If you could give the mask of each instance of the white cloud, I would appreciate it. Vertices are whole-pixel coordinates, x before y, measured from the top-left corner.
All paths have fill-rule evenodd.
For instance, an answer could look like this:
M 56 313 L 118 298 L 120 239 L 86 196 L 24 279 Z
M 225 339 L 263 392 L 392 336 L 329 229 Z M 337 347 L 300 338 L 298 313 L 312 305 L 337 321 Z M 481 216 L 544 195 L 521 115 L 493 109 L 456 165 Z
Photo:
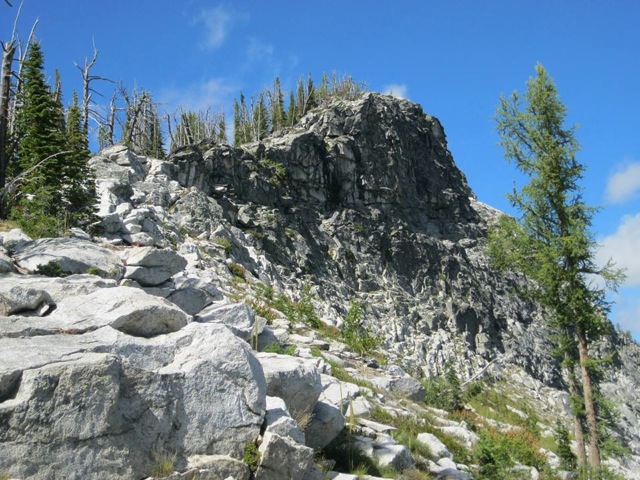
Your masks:
M 618 326 L 624 331 L 630 331 L 638 341 L 640 334 L 640 292 L 636 289 L 625 289 L 618 298 L 615 299 L 616 303 L 613 307 L 611 318 L 613 323 Z
M 394 96 L 401 99 L 406 99 L 408 90 L 406 84 L 391 84 L 384 87 L 383 93 Z
M 158 97 L 159 102 L 167 112 L 171 113 L 177 110 L 181 107 L 186 110 L 197 111 L 203 111 L 209 108 L 214 112 L 231 103 L 232 98 L 240 91 L 240 87 L 221 78 L 213 78 L 198 84 L 188 85 L 180 88 L 172 87 L 160 91 Z
M 618 268 L 625 268 L 627 277 L 625 283 L 628 286 L 640 286 L 640 256 L 639 252 L 640 240 L 640 213 L 633 215 L 627 215 L 623 217 L 617 230 L 614 234 L 606 237 L 600 241 L 601 247 L 597 254 L 597 260 L 600 265 L 604 264 L 612 258 Z
M 205 9 L 196 17 L 195 22 L 203 24 L 205 28 L 205 38 L 202 45 L 205 49 L 212 50 L 219 48 L 224 42 L 229 32 L 233 18 L 231 12 L 220 6 L 217 7 Z
M 254 38 L 251 38 L 247 50 L 247 57 L 249 61 L 253 62 L 258 60 L 262 60 L 269 59 L 274 56 L 274 49 L 272 45 L 266 44 L 261 42 Z
M 634 162 L 626 165 L 612 174 L 608 180 L 606 191 L 606 198 L 609 203 L 623 203 L 632 199 L 640 190 L 640 162 Z

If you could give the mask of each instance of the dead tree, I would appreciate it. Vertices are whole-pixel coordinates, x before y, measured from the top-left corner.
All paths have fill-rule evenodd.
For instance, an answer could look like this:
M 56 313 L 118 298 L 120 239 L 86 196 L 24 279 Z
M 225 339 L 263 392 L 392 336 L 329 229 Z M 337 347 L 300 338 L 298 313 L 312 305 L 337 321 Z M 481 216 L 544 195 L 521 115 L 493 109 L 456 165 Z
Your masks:
M 115 128 L 118 109 L 116 105 L 117 96 L 117 92 L 114 92 L 109 104 L 108 110 L 103 118 L 101 116 L 94 112 L 94 119 L 99 125 L 99 134 L 98 132 L 99 148 L 102 149 L 114 144 Z
M 82 127 L 85 133 L 88 132 L 89 120 L 91 109 L 92 94 L 102 95 L 91 87 L 92 82 L 99 81 L 105 81 L 115 83 L 113 80 L 97 75 L 92 75 L 91 70 L 97 60 L 99 53 L 94 44 L 94 53 L 90 62 L 86 56 L 83 67 L 74 62 L 76 66 L 80 71 L 82 75 L 83 83 L 82 110 Z
M 15 43 L 13 39 L 2 45 L 3 52 L 2 59 L 2 64 L 0 82 L 0 189 L 4 188 L 6 181 L 6 172 L 9 158 L 8 145 L 8 135 L 10 118 L 9 115 L 10 111 L 9 106 L 10 102 L 12 70 L 13 61 L 16 49 Z
M 22 2 L 17 12 L 10 40 L 6 43 L 0 42 L 2 49 L 2 62 L 0 72 L 0 189 L 4 189 L 6 182 L 6 175 L 9 159 L 9 131 L 13 124 L 13 112 L 15 111 L 11 106 L 13 99 L 11 89 L 11 83 L 13 75 L 13 65 L 17 44 L 17 25 L 22 7 Z M 13 6 L 6 0 L 5 0 L 9 6 Z

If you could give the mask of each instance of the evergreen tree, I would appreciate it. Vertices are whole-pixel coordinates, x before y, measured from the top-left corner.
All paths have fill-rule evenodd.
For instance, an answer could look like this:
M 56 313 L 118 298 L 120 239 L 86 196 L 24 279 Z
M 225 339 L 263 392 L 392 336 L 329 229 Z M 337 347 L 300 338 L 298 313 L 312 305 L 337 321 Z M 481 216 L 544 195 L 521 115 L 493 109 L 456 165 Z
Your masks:
M 13 197 L 9 206 L 10 216 L 22 226 L 35 235 L 52 235 L 61 228 L 64 220 L 63 216 L 60 172 L 63 170 L 66 145 L 64 134 L 64 116 L 60 102 L 56 100 L 45 80 L 44 69 L 44 59 L 39 43 L 35 42 L 30 45 L 28 56 L 23 65 L 23 82 L 20 94 L 20 106 L 17 112 L 15 133 L 17 144 L 16 157 L 10 166 L 10 173 L 14 176 L 24 174 L 18 192 Z
M 589 350 L 590 342 L 606 334 L 610 325 L 605 316 L 607 305 L 604 298 L 604 291 L 591 283 L 589 275 L 601 275 L 614 289 L 622 279 L 622 273 L 609 265 L 599 269 L 594 262 L 595 241 L 589 229 L 595 209 L 584 202 L 579 184 L 585 168 L 575 159 L 579 146 L 575 136 L 575 127 L 565 128 L 566 107 L 561 103 L 554 84 L 543 67 L 539 64 L 536 68 L 537 77 L 530 79 L 523 98 L 516 92 L 509 98 L 502 98 L 496 116 L 501 142 L 507 159 L 515 162 L 517 168 L 529 179 L 529 183 L 509 196 L 510 203 L 522 213 L 519 220 L 503 216 L 498 227 L 490 234 L 489 249 L 495 265 L 501 268 L 517 268 L 535 281 L 534 295 L 554 313 L 551 324 L 563 339 L 561 346 L 569 357 L 577 353 L 589 444 L 589 464 L 595 476 L 600 469 L 600 457 L 594 380 L 590 366 L 594 363 Z
M 66 209 L 69 215 L 69 225 L 85 227 L 94 220 L 96 194 L 95 189 L 95 178 L 92 170 L 88 164 L 90 156 L 87 133 L 84 129 L 83 115 L 79 103 L 77 93 L 73 91 L 72 103 L 67 112 L 67 127 L 66 136 L 68 153 L 65 157 L 64 171 L 63 175 L 64 179 L 63 190 L 64 196 L 63 200 L 66 205 Z
M 304 84 L 302 78 L 298 80 L 296 90 L 297 88 L 297 92 L 296 117 L 298 119 L 302 118 L 306 112 L 306 100 L 305 89 Z
M 240 98 L 240 115 L 241 137 L 241 144 L 248 143 L 253 141 L 252 134 L 252 124 L 246 104 L 244 95 L 241 91 Z
M 223 110 L 219 116 L 217 128 L 217 134 L 216 139 L 218 143 L 225 144 L 228 142 L 226 130 L 225 117 Z
M 293 126 L 297 121 L 298 119 L 296 115 L 297 109 L 296 99 L 295 94 L 292 89 L 289 94 L 289 101 L 287 117 L 287 121 L 289 126 Z
M 144 137 L 144 145 L 143 154 L 160 159 L 164 158 L 164 140 L 156 105 L 149 95 L 148 100 L 149 104 L 144 119 L 144 123 L 143 127 L 145 132 Z
M 305 109 L 305 113 L 314 108 L 318 106 L 316 95 L 316 91 L 313 83 L 313 79 L 311 74 L 309 74 L 307 82 L 306 103 Z
M 286 114 L 284 106 L 284 98 L 279 77 L 275 78 L 273 90 L 270 96 L 270 106 L 272 126 L 271 131 L 276 131 L 282 129 L 287 123 Z
M 234 133 L 234 146 L 238 146 L 242 144 L 242 125 L 240 119 L 240 112 L 239 105 L 238 101 L 234 99 L 233 109 L 234 111 L 233 117 Z

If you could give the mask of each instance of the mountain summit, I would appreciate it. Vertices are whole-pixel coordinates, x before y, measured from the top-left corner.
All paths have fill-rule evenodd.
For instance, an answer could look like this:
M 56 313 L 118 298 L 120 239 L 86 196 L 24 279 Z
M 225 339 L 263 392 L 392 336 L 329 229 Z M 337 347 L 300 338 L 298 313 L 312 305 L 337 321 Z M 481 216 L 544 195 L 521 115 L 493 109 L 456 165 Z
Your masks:
M 299 123 L 257 142 L 235 147 L 206 142 L 181 148 L 162 160 L 139 156 L 120 144 L 100 152 L 90 162 L 96 173 L 101 223 L 93 238 L 80 230 L 65 238 L 32 240 L 17 230 L 0 234 L 4 273 L 0 282 L 0 414 L 0 471 L 21 478 L 145 478 L 165 459 L 175 471 L 170 478 L 322 479 L 314 449 L 341 467 L 332 445 L 345 441 L 382 466 L 400 471 L 416 468 L 440 478 L 472 478 L 478 442 L 512 428 L 470 404 L 464 420 L 424 405 L 430 387 L 445 378 L 489 391 L 522 401 L 511 406 L 516 432 L 531 418 L 539 438 L 552 438 L 557 419 L 568 423 L 569 396 L 543 308 L 521 293 L 528 280 L 516 272 L 502 274 L 491 267 L 484 247 L 487 230 L 502 213 L 477 201 L 449 152 L 442 124 L 413 102 L 367 92 L 354 100 L 336 100 L 310 111 Z M 632 479 L 640 469 L 640 405 L 638 401 L 640 348 L 624 336 L 616 334 L 599 346 L 601 356 L 612 355 L 600 385 L 619 413 L 609 434 L 630 451 L 626 457 L 610 460 L 611 467 Z M 412 435 L 455 435 L 461 451 L 431 443 L 431 456 L 408 449 L 390 430 L 404 428 L 400 418 L 413 423 Z M 535 466 L 516 458 L 510 468 L 561 469 L 557 455 L 538 451 Z M 62 278 L 42 275 L 72 274 Z

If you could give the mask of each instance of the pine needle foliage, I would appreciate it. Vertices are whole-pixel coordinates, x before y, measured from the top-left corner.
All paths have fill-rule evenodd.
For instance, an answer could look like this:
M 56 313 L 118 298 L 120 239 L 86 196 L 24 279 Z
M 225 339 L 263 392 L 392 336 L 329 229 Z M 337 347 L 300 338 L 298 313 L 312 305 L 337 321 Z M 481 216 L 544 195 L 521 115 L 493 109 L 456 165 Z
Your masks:
M 66 117 L 62 104 L 61 81 L 57 74 L 54 92 L 45 81 L 43 53 L 38 42 L 30 44 L 28 56 L 23 65 L 23 75 L 16 118 L 15 141 L 17 148 L 9 167 L 9 172 L 15 192 L 7 206 L 9 217 L 15 221 L 29 234 L 35 237 L 60 235 L 71 226 L 86 227 L 93 219 L 95 196 L 94 178 L 87 164 L 89 156 L 87 133 L 81 126 L 81 117 L 76 95 Z
M 498 226 L 490 233 L 488 247 L 494 265 L 501 269 L 513 269 L 521 271 L 534 281 L 529 293 L 553 312 L 548 323 L 563 340 L 564 355 L 579 368 L 588 429 L 590 466 L 595 472 L 600 465 L 597 419 L 589 346 L 592 341 L 610 333 L 604 289 L 594 286 L 591 280 L 592 275 L 600 275 L 609 286 L 615 289 L 624 276 L 610 264 L 600 269 L 595 263 L 594 254 L 596 244 L 590 228 L 596 209 L 585 203 L 580 183 L 586 169 L 577 159 L 579 145 L 575 135 L 576 127 L 564 127 L 567 110 L 561 101 L 553 81 L 541 65 L 536 65 L 536 77 L 529 79 L 524 96 L 515 92 L 508 98 L 502 97 L 496 115 L 497 127 L 506 156 L 528 180 L 527 184 L 508 195 L 510 202 L 520 213 L 520 218 L 502 217 Z
M 243 144 L 261 140 L 268 134 L 296 125 L 302 117 L 314 108 L 336 99 L 353 100 L 364 90 L 364 84 L 354 81 L 352 77 L 347 75 L 340 77 L 334 72 L 331 81 L 327 73 L 323 74 L 320 86 L 316 88 L 311 73 L 305 78 L 300 78 L 296 83 L 295 88 L 290 90 L 288 97 L 288 104 L 285 108 L 284 96 L 280 79 L 276 77 L 271 88 L 260 91 L 248 99 L 241 92 L 239 100 L 234 100 L 234 144 L 238 146 Z

